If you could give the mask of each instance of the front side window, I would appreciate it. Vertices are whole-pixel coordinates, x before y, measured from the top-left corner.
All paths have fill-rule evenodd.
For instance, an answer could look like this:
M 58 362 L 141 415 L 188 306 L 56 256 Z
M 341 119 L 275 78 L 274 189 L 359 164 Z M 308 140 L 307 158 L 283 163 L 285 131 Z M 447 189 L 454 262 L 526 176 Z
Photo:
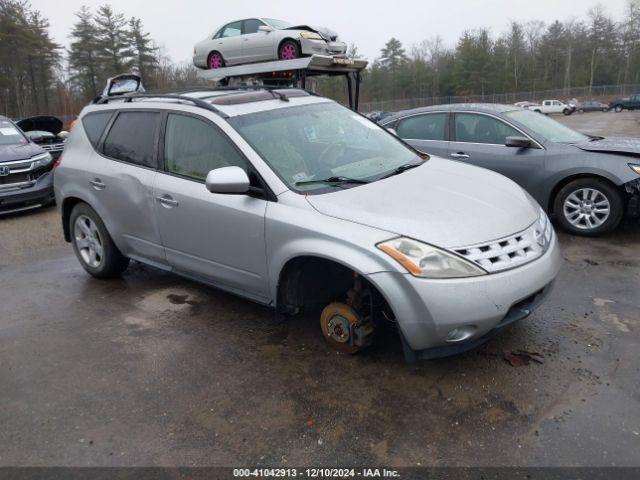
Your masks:
M 265 19 L 273 28 L 278 29 L 286 29 L 294 26 L 294 25 L 288 22 L 282 20 L 274 19 Z
M 28 143 L 27 139 L 15 125 L 11 122 L 7 120 L 0 120 L 0 145 L 23 145 Z
M 486 144 L 505 145 L 507 137 L 512 136 L 522 137 L 522 134 L 510 126 L 495 118 L 485 115 L 466 113 L 455 113 L 455 133 L 457 142 Z
M 448 115 L 444 113 L 429 114 L 414 116 L 400 121 L 396 130 L 399 136 L 404 139 L 429 140 L 437 140 L 442 141 L 446 140 L 445 133 L 445 129 L 447 122 Z
M 247 141 L 285 183 L 294 191 L 305 192 L 316 190 L 333 190 L 337 188 L 348 188 L 354 184 L 334 186 L 320 181 L 334 177 L 344 177 L 365 181 L 374 181 L 404 165 L 419 164 L 423 161 L 415 151 L 405 145 L 396 137 L 373 122 L 335 103 L 320 103 L 273 110 L 234 117 L 229 122 Z
M 234 22 L 225 26 L 222 31 L 220 36 L 225 38 L 228 37 L 238 36 L 241 35 L 242 31 L 241 32 L 242 27 L 242 23 L 243 22 L 239 21 L 238 22 Z
M 578 143 L 588 141 L 589 137 L 570 128 L 544 115 L 541 115 L 535 112 L 526 110 L 515 110 L 504 114 L 518 124 L 531 131 L 538 136 L 552 142 L 565 143 Z
M 170 114 L 168 117 L 165 138 L 165 164 L 168 172 L 204 181 L 210 171 L 218 168 L 230 166 L 238 166 L 246 170 L 247 166 L 245 160 L 226 137 L 216 128 L 207 122 L 194 117 L 176 114 Z
M 157 129 L 159 125 L 160 117 L 159 112 L 121 112 L 115 120 L 104 142 L 103 153 L 111 158 L 142 166 L 153 168 L 157 168 L 155 150 Z
M 244 34 L 250 34 L 257 33 L 260 26 L 264 26 L 265 24 L 259 20 L 255 19 L 244 20 Z

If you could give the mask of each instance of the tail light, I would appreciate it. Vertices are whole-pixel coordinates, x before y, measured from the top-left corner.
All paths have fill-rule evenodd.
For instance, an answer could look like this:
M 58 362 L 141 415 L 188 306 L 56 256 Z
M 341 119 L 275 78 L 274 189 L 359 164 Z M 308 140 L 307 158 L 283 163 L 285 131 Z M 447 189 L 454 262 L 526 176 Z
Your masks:
M 62 160 L 62 156 L 60 156 L 53 164 L 51 169 L 52 171 L 56 169 L 59 165 L 60 166 Z

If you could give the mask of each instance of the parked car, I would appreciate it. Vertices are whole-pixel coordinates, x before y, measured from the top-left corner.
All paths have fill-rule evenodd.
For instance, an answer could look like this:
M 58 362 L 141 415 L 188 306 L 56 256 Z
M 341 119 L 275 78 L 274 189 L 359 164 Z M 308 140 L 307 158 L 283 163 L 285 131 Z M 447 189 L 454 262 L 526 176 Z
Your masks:
M 55 161 L 62 155 L 64 149 L 65 143 L 66 132 L 63 131 L 63 122 L 58 118 L 51 116 L 37 116 L 24 119 L 17 122 L 17 126 L 24 132 L 29 139 L 40 146 L 51 154 Z
M 528 316 L 548 293 L 561 264 L 557 239 L 545 213 L 527 193 L 510 180 L 486 170 L 421 154 L 373 122 L 332 101 L 301 90 L 227 90 L 152 98 L 148 96 L 92 105 L 82 111 L 54 180 L 66 240 L 71 242 L 81 266 L 97 279 L 120 275 L 132 259 L 218 287 L 274 308 L 280 318 L 319 306 L 320 327 L 328 344 L 350 354 L 370 344 L 378 321 L 397 322 L 408 359 L 438 356 L 474 347 L 507 324 Z
M 608 105 L 598 101 L 584 101 L 579 104 L 577 108 L 580 113 L 597 111 L 606 112 L 610 110 Z
M 514 104 L 515 106 L 526 109 L 533 109 L 537 107 L 541 107 L 542 106 L 538 103 L 527 101 L 521 101 L 523 102 L 518 102 Z
M 378 123 L 387 118 L 395 114 L 394 112 L 379 111 L 375 111 L 367 114 L 366 113 L 366 117 L 375 122 Z
M 609 103 L 609 108 L 615 110 L 615 112 L 620 113 L 625 109 L 632 110 L 640 108 L 640 94 L 636 94 L 629 97 L 620 98 L 613 101 Z
M 52 177 L 52 173 L 55 163 L 51 155 L 46 151 L 28 138 L 12 121 L 7 118 L 0 116 L 0 214 L 13 213 L 32 209 L 51 204 L 54 199 Z
M 420 151 L 460 161 L 493 170 L 514 180 L 530 193 L 548 213 L 554 214 L 562 228 L 573 234 L 595 236 L 611 231 L 618 225 L 626 211 L 633 215 L 638 215 L 640 196 L 640 139 L 590 137 L 575 131 L 547 117 L 509 105 L 481 104 L 458 104 L 429 107 L 402 112 L 384 121 L 383 125 L 394 130 L 403 139 Z
M 533 111 L 547 115 L 554 114 L 559 114 L 570 115 L 576 110 L 576 106 L 564 103 L 558 100 L 544 100 L 540 105 L 536 106 L 528 107 Z
M 265 18 L 252 18 L 228 23 L 195 45 L 193 60 L 195 66 L 199 68 L 214 69 L 235 65 L 274 60 L 290 60 L 315 54 L 343 56 L 347 53 L 347 45 L 339 39 L 336 33 L 326 28 L 319 28 L 306 25 L 294 25 L 281 20 Z

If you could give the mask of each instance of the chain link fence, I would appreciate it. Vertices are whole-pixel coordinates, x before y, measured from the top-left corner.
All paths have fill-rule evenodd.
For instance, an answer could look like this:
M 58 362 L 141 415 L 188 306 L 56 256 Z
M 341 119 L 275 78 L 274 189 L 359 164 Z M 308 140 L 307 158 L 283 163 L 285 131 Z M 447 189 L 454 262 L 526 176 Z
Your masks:
M 490 103 L 511 104 L 522 101 L 540 102 L 546 99 L 569 99 L 576 98 L 580 100 L 597 100 L 606 102 L 622 96 L 626 96 L 640 92 L 640 85 L 636 84 L 613 85 L 590 87 L 579 87 L 567 89 L 560 89 L 528 92 L 458 96 L 427 97 L 364 102 L 360 102 L 360 111 L 364 112 L 383 111 L 397 111 L 432 105 L 438 105 L 454 103 Z

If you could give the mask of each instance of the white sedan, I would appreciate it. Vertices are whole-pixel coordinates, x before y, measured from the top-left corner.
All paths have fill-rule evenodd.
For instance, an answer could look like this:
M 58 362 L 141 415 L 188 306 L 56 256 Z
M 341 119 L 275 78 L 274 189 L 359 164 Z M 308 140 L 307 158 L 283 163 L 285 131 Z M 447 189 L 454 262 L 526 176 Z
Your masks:
M 215 69 L 227 66 L 274 60 L 289 60 L 316 54 L 339 56 L 346 56 L 347 45 L 338 39 L 336 32 L 323 28 L 317 28 L 306 25 L 293 25 L 281 20 L 262 18 L 252 18 L 228 23 L 194 46 L 193 62 L 197 68 Z

